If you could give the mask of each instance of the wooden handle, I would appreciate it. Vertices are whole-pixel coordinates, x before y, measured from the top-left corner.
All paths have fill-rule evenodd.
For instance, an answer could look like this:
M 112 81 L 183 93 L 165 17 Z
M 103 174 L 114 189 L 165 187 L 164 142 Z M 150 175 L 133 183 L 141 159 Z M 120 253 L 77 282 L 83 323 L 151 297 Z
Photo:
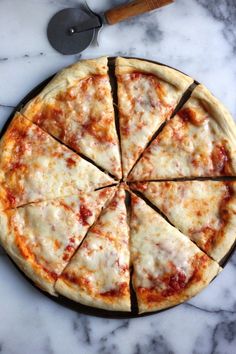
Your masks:
M 153 10 L 169 4 L 174 2 L 174 0 L 136 0 L 109 10 L 105 12 L 105 16 L 108 23 L 108 24 L 112 25 L 127 19 L 131 17 L 139 15 Z

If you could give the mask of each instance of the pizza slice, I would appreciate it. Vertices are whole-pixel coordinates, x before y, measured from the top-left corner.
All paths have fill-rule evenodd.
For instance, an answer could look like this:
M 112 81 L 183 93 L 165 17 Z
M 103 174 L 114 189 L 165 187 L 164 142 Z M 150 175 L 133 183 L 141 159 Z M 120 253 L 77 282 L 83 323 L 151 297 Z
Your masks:
M 27 104 L 22 110 L 22 114 L 46 131 L 73 149 L 77 152 L 81 153 L 95 162 L 99 166 L 106 170 L 119 179 L 121 176 L 121 166 L 118 139 L 115 124 L 113 103 L 109 78 L 108 73 L 107 58 L 103 57 L 98 59 L 80 61 L 63 70 L 53 78 L 53 80 L 43 89 L 41 93 Z
M 210 281 L 216 276 L 220 269 L 219 265 L 205 254 L 183 234 L 171 225 L 141 199 L 132 194 L 132 208 L 130 229 L 131 235 L 131 264 L 133 264 L 134 270 L 132 281 L 137 298 L 140 313 L 159 310 L 181 303 L 193 296 L 209 284 Z
M 129 180 L 142 180 L 171 179 L 185 177 L 199 177 L 236 176 L 236 129 L 232 117 L 224 107 L 203 85 L 199 85 L 193 92 L 192 96 L 174 118 L 169 121 L 162 131 L 146 150 L 140 160 L 130 174 Z
M 169 119 L 180 100 L 183 94 L 193 82 L 191 78 L 173 69 L 141 60 L 132 59 L 116 58 L 116 75 L 118 83 L 118 97 L 119 119 L 121 141 L 122 161 L 124 178 L 126 177 L 136 161 L 162 123 Z
M 90 190 L 114 183 L 114 180 L 94 166 L 61 144 L 34 124 L 17 113 L 0 143 L 0 210 L 16 207 L 27 203 L 59 197 L 77 193 L 78 190 Z
M 55 296 L 56 294 L 54 287 L 56 281 L 83 239 L 88 229 L 94 222 L 101 210 L 103 206 L 114 191 L 114 187 L 88 193 L 84 193 L 57 199 L 30 204 L 19 208 L 0 212 L 0 242 L 8 254 L 21 269 L 37 286 Z
M 129 231 L 127 223 L 127 219 L 125 201 L 125 191 L 121 186 L 108 206 L 102 212 L 98 220 L 92 227 L 88 233 L 81 246 L 56 283 L 56 291 L 61 294 L 73 300 L 89 306 L 96 307 L 108 310 L 123 311 L 130 311 L 130 295 L 129 282 L 130 278 L 129 271 Z
M 141 192 L 147 198 L 167 217 L 170 222 L 199 246 L 204 252 L 217 261 L 220 261 L 228 252 L 236 240 L 235 227 L 236 229 L 236 182 L 210 181 L 174 181 L 172 182 L 160 182 L 140 183 L 134 184 L 133 188 Z

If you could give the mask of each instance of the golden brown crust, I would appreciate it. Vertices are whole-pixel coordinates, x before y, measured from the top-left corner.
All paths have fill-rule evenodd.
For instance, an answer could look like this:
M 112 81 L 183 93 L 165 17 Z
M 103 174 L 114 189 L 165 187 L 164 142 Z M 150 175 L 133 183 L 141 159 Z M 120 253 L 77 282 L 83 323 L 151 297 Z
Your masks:
M 131 73 L 135 71 L 140 71 L 146 73 L 152 74 L 174 86 L 178 89 L 182 91 L 186 90 L 193 82 L 192 78 L 174 69 L 170 68 L 166 66 L 153 63 L 144 60 L 134 59 L 128 59 L 120 57 L 116 57 L 116 75 L 120 75 L 128 73 Z
M 191 284 L 190 286 L 182 291 L 178 295 L 169 296 L 166 298 L 161 299 L 158 303 L 149 304 L 140 300 L 138 302 L 139 309 L 139 313 L 149 312 L 154 311 L 165 309 L 175 305 L 177 305 L 186 301 L 197 294 L 207 286 L 222 269 L 221 269 L 217 263 L 209 259 L 207 264 L 203 271 L 202 270 L 201 280 Z
M 208 112 L 210 117 L 215 120 L 218 126 L 218 134 L 223 134 L 228 140 L 227 148 L 230 152 L 232 159 L 232 166 L 235 174 L 236 172 L 236 126 L 233 118 L 230 113 L 218 99 L 212 95 L 210 91 L 202 84 L 196 87 L 192 93 L 191 98 L 198 100 L 200 105 L 202 105 L 207 112 Z
M 21 113 L 25 115 L 29 118 L 35 113 L 31 111 L 31 107 L 33 103 L 34 105 L 35 100 L 39 101 L 44 100 L 50 101 L 50 99 L 54 98 L 57 94 L 71 86 L 78 81 L 86 78 L 92 75 L 107 75 L 107 57 L 100 57 L 102 58 L 86 60 L 81 60 L 75 63 L 60 71 L 49 83 L 41 92 L 37 97 L 33 99 L 22 109 Z
M 117 311 L 130 311 L 130 297 L 128 288 L 126 294 L 121 297 L 117 297 L 113 299 L 113 301 L 106 301 L 101 297 L 96 297 L 92 296 L 87 292 L 82 290 L 78 293 L 78 288 L 70 282 L 65 281 L 64 277 L 60 277 L 55 284 L 55 288 L 58 293 L 74 301 L 88 306 L 95 307 L 106 310 Z
M 15 241 L 15 237 L 14 232 L 11 228 L 11 219 L 14 215 L 14 210 L 8 210 L 10 211 L 0 212 L 0 243 L 7 253 L 16 264 L 38 287 L 52 295 L 57 296 L 56 291 L 55 293 L 54 286 L 55 280 L 53 276 L 43 270 L 43 268 L 34 263 L 33 259 L 26 261 L 24 257 L 20 252 Z

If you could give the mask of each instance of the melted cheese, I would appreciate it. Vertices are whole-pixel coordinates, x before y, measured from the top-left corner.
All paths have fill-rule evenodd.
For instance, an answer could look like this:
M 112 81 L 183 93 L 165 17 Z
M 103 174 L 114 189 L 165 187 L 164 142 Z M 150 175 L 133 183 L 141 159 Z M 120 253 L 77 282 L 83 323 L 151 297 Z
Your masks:
M 198 100 L 191 98 L 177 115 L 170 121 L 166 125 L 162 131 L 144 153 L 142 157 L 131 173 L 130 180 L 165 179 L 183 177 L 187 177 L 231 175 L 233 174 L 232 168 L 230 164 L 230 155 L 227 137 L 223 133 L 219 125 L 201 105 Z
M 192 258 L 201 252 L 193 243 L 189 241 L 187 237 L 180 233 L 177 229 L 173 227 L 158 214 L 148 206 L 140 198 L 134 197 L 134 198 L 131 222 L 131 260 L 134 265 L 135 272 L 134 275 L 135 288 L 141 287 L 148 288 L 153 288 L 153 278 L 161 277 L 170 270 L 169 264 L 173 264 L 177 269 L 182 271 L 186 277 L 186 283 L 192 275 L 194 270 L 192 266 Z M 164 289 L 166 285 L 161 283 L 156 287 L 160 286 L 159 291 Z
M 110 84 L 108 75 L 92 75 L 87 77 L 82 80 L 75 80 L 72 85 L 67 84 L 67 87 L 63 87 L 56 90 L 54 92 L 50 91 L 45 94 L 43 92 L 30 103 L 23 111 L 24 115 L 45 130 L 78 152 L 82 153 L 86 156 L 94 161 L 98 165 L 117 177 L 121 178 L 121 166 L 119 152 L 119 145 L 115 125 L 114 112 Z M 50 84 L 52 86 L 53 80 Z
M 121 187 L 113 199 L 90 230 L 81 246 L 63 273 L 56 285 L 57 291 L 85 304 L 89 304 L 93 306 L 105 307 L 110 305 L 115 307 L 117 306 L 122 310 L 129 309 L 129 240 L 126 211 L 124 200 L 125 196 L 124 190 Z
M 52 274 L 51 282 L 54 282 L 56 278 L 60 274 L 83 239 L 89 227 L 95 220 L 104 204 L 111 194 L 113 190 L 112 188 L 101 193 L 100 191 L 57 199 L 50 201 L 37 203 L 18 208 L 18 209 L 8 211 L 0 213 L 1 225 L 3 226 L 5 218 L 8 218 L 8 223 L 1 229 L 0 238 L 1 242 L 9 254 L 17 262 L 18 259 L 23 260 L 25 273 L 35 280 L 44 288 L 44 278 L 48 279 L 48 274 Z
M 0 148 L 1 152 L 0 167 L 1 172 L 0 181 L 2 192 L 0 200 L 0 209 L 17 206 L 25 203 L 63 196 L 75 193 L 79 190 L 87 190 L 97 188 L 107 184 L 110 184 L 113 180 L 105 174 L 70 150 L 60 144 L 39 128 L 19 115 L 17 115 L 5 135 Z
M 122 158 L 124 176 L 126 177 L 135 162 L 146 146 L 152 136 L 164 121 L 170 117 L 180 98 L 180 92 L 173 86 L 161 80 L 154 76 L 140 73 L 132 73 L 118 76 L 118 95 L 119 101 L 120 123 Z
M 226 253 L 235 241 L 235 234 L 230 232 L 236 224 L 236 219 L 234 211 L 236 210 L 236 199 L 235 195 L 236 189 L 236 182 L 206 181 L 185 181 L 183 182 L 153 182 L 135 186 L 140 191 L 165 214 L 172 224 L 173 224 L 182 232 L 187 235 L 201 248 L 212 257 L 219 261 Z M 223 241 L 227 239 L 227 245 L 221 249 Z

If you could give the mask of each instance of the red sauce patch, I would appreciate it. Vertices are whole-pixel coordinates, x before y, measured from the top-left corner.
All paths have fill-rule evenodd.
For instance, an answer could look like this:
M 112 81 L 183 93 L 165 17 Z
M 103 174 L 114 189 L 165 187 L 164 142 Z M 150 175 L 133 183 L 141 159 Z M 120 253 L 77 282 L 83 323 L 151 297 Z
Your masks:
M 48 105 L 44 107 L 43 110 L 36 114 L 33 119 L 34 123 L 38 124 L 39 126 L 44 125 L 44 121 L 46 123 L 50 121 L 57 122 L 59 122 L 61 117 L 63 114 L 62 110 L 58 108 L 56 108 Z
M 198 119 L 195 111 L 192 109 L 188 107 L 181 109 L 178 113 L 179 117 L 180 116 L 184 122 L 189 122 L 196 126 L 199 126 L 203 124 L 204 120 L 205 119 Z
M 119 259 L 117 259 L 115 263 L 116 263 L 119 268 L 122 272 L 125 272 L 129 270 L 129 265 L 120 265 Z
M 145 75 L 144 73 L 138 72 L 133 72 L 130 74 L 130 78 L 133 80 L 135 80 L 139 79 Z
M 61 206 L 65 208 L 64 209 L 68 211 L 72 211 L 73 213 L 73 209 L 71 207 L 61 200 L 60 203 Z
M 60 92 L 56 97 L 56 101 L 65 102 L 69 101 L 73 101 L 76 97 L 72 92 L 72 90 L 70 89 L 66 90 L 68 91 Z
M 80 206 L 80 211 L 78 215 L 79 217 L 80 222 L 81 220 L 82 225 L 86 226 L 89 225 L 87 221 L 88 218 L 93 215 L 91 211 L 92 210 L 90 210 L 83 205 Z
M 168 276 L 166 280 L 167 282 L 167 288 L 164 292 L 163 290 L 163 296 L 169 296 L 174 294 L 180 291 L 185 288 L 186 284 L 186 275 L 181 271 L 177 270 L 175 274 L 173 275 Z
M 17 126 L 18 125 L 14 125 L 10 127 L 8 131 L 9 137 L 11 139 L 15 141 L 25 140 L 27 136 L 27 132 L 26 128 L 28 127 L 22 127 L 21 125 Z M 16 122 L 15 124 L 17 124 Z
M 10 189 L 6 189 L 6 198 L 9 204 L 9 208 L 10 206 L 11 208 L 16 206 L 16 198 L 12 191 Z
M 109 194 L 110 193 L 108 189 L 106 188 L 102 189 L 99 193 L 99 197 L 102 198 L 106 198 Z
M 74 250 L 74 246 L 70 245 L 67 245 L 65 249 L 67 253 L 68 252 L 72 252 Z
M 143 183 L 137 182 L 138 183 L 133 183 L 135 184 L 131 185 L 131 188 L 136 189 L 143 192 L 147 190 L 148 186 L 148 185 L 147 183 Z
M 67 163 L 67 167 L 70 168 L 75 166 L 76 165 L 76 161 L 71 158 L 67 158 L 66 163 Z
M 65 137 L 66 132 L 65 128 L 66 124 L 66 120 L 64 116 L 63 111 L 62 109 L 48 105 L 43 108 L 41 112 L 37 113 L 33 118 L 34 123 L 35 123 L 44 129 L 48 131 L 53 135 L 60 139 L 64 139 Z
M 113 120 L 113 117 L 111 116 L 106 117 L 106 119 L 101 119 L 101 117 L 97 116 L 90 116 L 86 123 L 82 125 L 82 136 L 85 132 L 92 136 L 100 142 L 104 143 L 105 142 L 110 143 L 114 143 L 114 140 L 109 128 Z
M 112 289 L 106 292 L 100 293 L 101 296 L 106 297 L 119 297 L 124 296 L 127 292 L 128 287 L 126 283 L 124 282 L 120 284 L 119 283 L 119 287 L 115 289 Z
M 136 195 L 132 194 L 131 197 L 132 204 L 134 205 L 139 203 L 139 199 Z
M 230 165 L 230 159 L 229 154 L 224 145 L 223 144 L 219 144 L 215 146 L 212 152 L 211 157 L 213 165 L 214 172 L 219 173 L 223 175 L 230 174 L 231 170 Z
M 188 280 L 183 271 L 176 268 L 174 264 L 170 263 L 171 271 L 167 273 L 160 277 L 156 277 L 156 278 L 149 274 L 149 280 L 154 284 L 149 288 L 139 287 L 136 289 L 145 302 L 151 304 L 151 303 L 160 301 L 170 296 L 175 296 L 182 292 L 183 290 L 188 288 L 194 283 L 200 281 L 202 276 L 202 272 L 209 258 L 205 255 L 201 255 L 197 254 L 194 258 L 191 263 L 193 271 L 191 276 Z M 164 283 L 166 288 L 162 291 L 161 289 Z
M 123 114 L 122 115 L 122 120 L 121 118 L 122 125 L 120 125 L 120 128 L 122 136 L 129 136 L 130 134 L 130 130 L 129 121 L 130 117 Z
M 109 207 L 112 209 L 116 209 L 119 203 L 119 201 L 115 198 L 109 203 Z
M 75 250 L 75 246 L 73 245 L 69 245 L 71 244 L 67 245 L 64 252 L 63 259 L 64 261 L 68 261 L 71 257 L 73 254 Z
M 88 288 L 90 282 L 87 278 L 83 277 L 82 276 L 78 277 L 74 274 L 72 273 L 68 273 L 64 272 L 61 276 L 64 280 L 76 285 L 77 285 L 83 288 Z
M 13 171 L 21 169 L 21 170 L 26 168 L 26 165 L 18 161 L 19 162 L 15 162 L 10 165 L 10 170 Z

